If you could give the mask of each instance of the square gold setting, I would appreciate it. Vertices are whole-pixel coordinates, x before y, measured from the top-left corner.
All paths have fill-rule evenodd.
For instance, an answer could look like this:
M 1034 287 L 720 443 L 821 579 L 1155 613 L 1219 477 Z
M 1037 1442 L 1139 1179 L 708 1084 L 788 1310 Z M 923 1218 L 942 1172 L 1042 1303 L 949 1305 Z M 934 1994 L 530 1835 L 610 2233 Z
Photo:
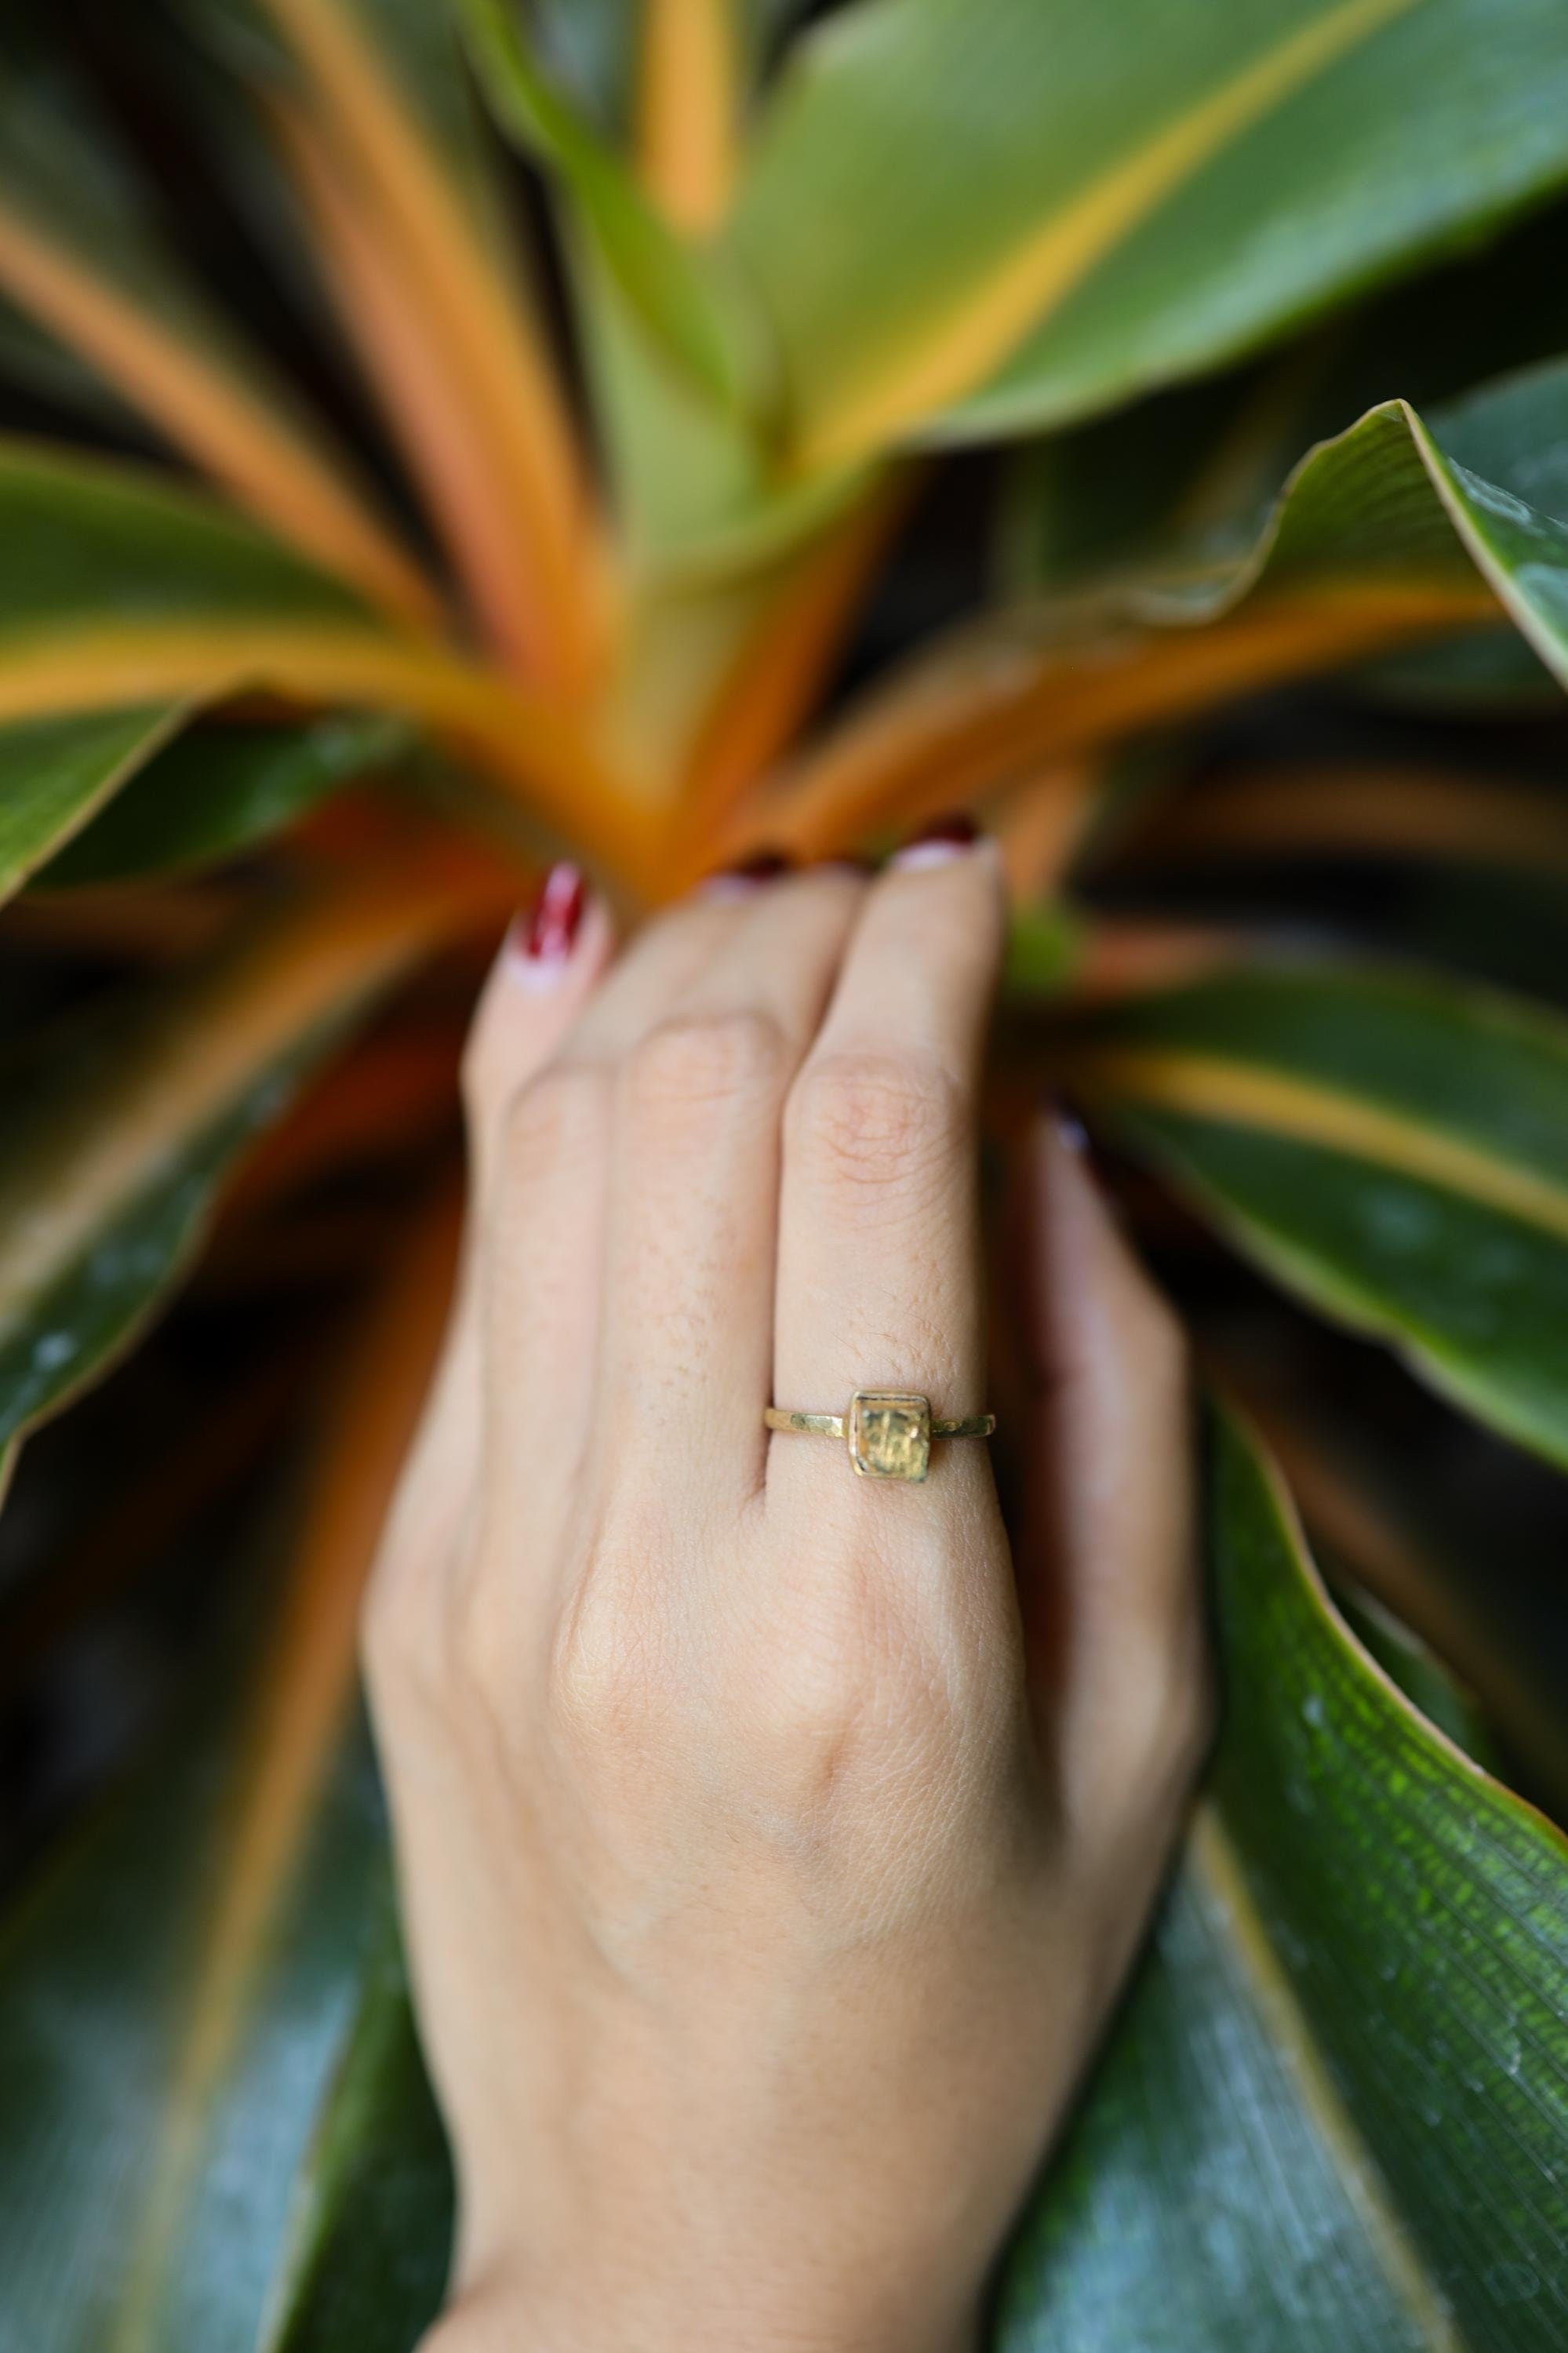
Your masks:
M 931 1438 L 929 1400 L 917 1394 L 863 1389 L 853 1396 L 845 1422 L 848 1448 L 855 1473 L 866 1477 L 921 1482 L 927 1476 Z

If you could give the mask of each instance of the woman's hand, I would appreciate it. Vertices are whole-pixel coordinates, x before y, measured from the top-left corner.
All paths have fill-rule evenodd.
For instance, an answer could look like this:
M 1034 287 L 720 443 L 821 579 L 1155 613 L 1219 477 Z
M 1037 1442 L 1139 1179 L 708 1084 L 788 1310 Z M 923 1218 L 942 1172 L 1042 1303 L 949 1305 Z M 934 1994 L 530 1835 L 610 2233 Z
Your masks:
M 1176 1328 L 1125 1250 L 1080 1162 L 1047 1123 L 1032 1142 L 1009 1280 L 1029 1369 L 1024 1424 L 1002 1432 L 1029 1474 L 1017 1553 L 1009 1545 L 983 1441 L 938 1443 L 923 1485 L 856 1478 L 842 1443 L 764 1430 L 766 1403 L 839 1412 L 857 1387 L 922 1391 L 943 1416 L 989 1403 L 977 1204 L 976 1091 L 1003 921 L 993 851 L 938 839 L 872 881 L 841 869 L 712 885 L 644 932 L 612 969 L 607 918 L 560 870 L 532 934 L 503 952 L 478 1018 L 468 1069 L 475 1187 L 467 1265 L 449 1352 L 375 1577 L 366 1635 L 372 1702 L 389 1783 L 423 2034 L 460 2167 L 461 2234 L 440 2353 L 949 2353 L 973 2343 L 984 2277 L 1067 2103 L 1146 1919 L 1202 1737 L 1203 1677 L 1192 1553 L 1184 1364 Z

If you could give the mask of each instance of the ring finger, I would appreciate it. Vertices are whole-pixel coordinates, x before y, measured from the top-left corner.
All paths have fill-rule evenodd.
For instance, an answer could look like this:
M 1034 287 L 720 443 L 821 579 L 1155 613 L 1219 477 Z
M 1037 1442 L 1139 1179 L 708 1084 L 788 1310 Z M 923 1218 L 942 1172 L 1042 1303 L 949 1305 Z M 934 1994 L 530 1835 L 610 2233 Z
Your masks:
M 826 1018 L 793 1091 L 786 1124 L 775 1324 L 775 1399 L 782 1409 L 841 1412 L 854 1389 L 883 1388 L 927 1395 L 936 1418 L 967 1416 L 983 1410 L 984 1337 L 980 1308 L 976 1101 L 984 1036 L 1002 944 L 1003 900 L 994 845 L 927 840 L 903 853 L 869 894 Z M 776 1438 L 768 1468 L 768 1499 L 810 1509 L 847 1473 L 819 1438 Z M 964 1441 L 936 1449 L 932 1479 L 961 1482 L 972 1495 L 990 1490 L 983 1447 Z

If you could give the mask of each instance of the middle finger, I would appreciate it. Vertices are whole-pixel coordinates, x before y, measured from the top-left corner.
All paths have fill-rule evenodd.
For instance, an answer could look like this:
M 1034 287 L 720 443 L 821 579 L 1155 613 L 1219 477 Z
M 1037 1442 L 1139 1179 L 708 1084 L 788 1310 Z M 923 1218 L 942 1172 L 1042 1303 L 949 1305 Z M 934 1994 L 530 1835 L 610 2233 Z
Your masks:
M 617 1475 L 641 1481 L 656 1460 L 663 1480 L 678 1479 L 682 1492 L 733 1510 L 758 1491 L 766 1460 L 761 1415 L 771 1375 L 781 1111 L 790 1082 L 817 1028 L 866 886 L 853 870 L 823 867 L 758 891 L 724 942 L 629 1050 L 620 1074 L 608 1208 L 599 1428 L 614 1449 Z

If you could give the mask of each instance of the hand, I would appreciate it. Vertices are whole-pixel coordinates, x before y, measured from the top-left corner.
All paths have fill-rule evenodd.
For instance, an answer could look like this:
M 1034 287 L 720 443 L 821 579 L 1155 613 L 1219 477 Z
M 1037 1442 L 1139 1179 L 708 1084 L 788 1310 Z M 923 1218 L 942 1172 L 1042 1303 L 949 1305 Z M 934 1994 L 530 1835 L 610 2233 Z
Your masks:
M 977 1193 L 976 1085 L 1003 922 L 991 849 L 933 842 L 874 882 L 842 869 L 711 887 L 648 928 L 612 968 L 608 919 L 559 870 L 534 937 L 503 952 L 478 1018 L 468 1068 L 474 1190 L 465 1275 L 445 1364 L 384 1546 L 366 1621 L 370 1694 L 391 1797 L 422 2031 L 459 2165 L 461 2231 L 440 2353 L 951 2353 L 974 2342 L 984 2278 L 1084 2067 L 1147 1916 L 1203 1734 L 1203 1675 L 1192 1563 L 1183 1354 L 1175 1326 L 1123 1247 L 1081 1161 L 1044 1122 L 1027 1152 L 1011 1284 L 1030 1371 L 1024 1424 L 1004 1433 L 1030 1472 L 1015 1558 L 983 1441 L 938 1442 L 924 1485 L 861 1480 L 831 1439 L 765 1432 L 765 1403 L 837 1411 L 857 1386 L 916 1389 L 951 1416 L 988 1403 Z

